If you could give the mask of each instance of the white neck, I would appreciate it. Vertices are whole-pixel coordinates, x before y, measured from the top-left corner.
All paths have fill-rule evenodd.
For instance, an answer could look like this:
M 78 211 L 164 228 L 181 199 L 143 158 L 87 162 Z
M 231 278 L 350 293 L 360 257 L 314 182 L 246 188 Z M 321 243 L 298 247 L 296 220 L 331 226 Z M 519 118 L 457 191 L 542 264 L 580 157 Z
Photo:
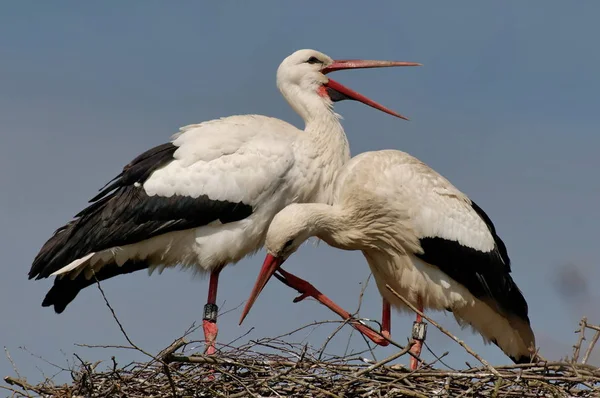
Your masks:
M 330 205 L 319 203 L 296 204 L 298 212 L 296 218 L 296 222 L 302 223 L 310 236 L 315 236 L 324 241 L 330 246 L 346 250 L 360 250 L 364 248 L 362 244 L 362 232 L 356 228 L 352 214 L 344 212 L 344 209 L 336 205 Z
M 290 105 L 304 120 L 306 137 L 311 141 L 310 150 L 316 152 L 317 157 L 314 161 L 312 166 L 319 169 L 320 180 L 315 182 L 317 189 L 309 201 L 331 203 L 334 181 L 339 169 L 350 160 L 350 147 L 345 133 L 340 121 L 340 116 L 334 112 L 332 102 L 327 98 L 322 97 L 317 94 L 317 87 L 313 90 L 300 89 L 298 85 L 284 84 L 277 84 L 283 96 Z
M 299 220 L 304 224 L 311 236 L 316 236 L 331 246 L 346 250 L 356 250 L 384 252 L 390 254 L 403 252 L 407 249 L 416 251 L 420 248 L 418 240 L 412 236 L 406 236 L 401 232 L 410 230 L 409 225 L 398 227 L 403 221 L 388 209 L 366 202 L 362 209 L 357 201 L 353 207 L 347 207 L 337 204 L 332 206 L 317 203 L 298 204 Z
M 313 123 L 319 123 L 330 116 L 335 114 L 333 111 L 333 105 L 329 98 L 322 97 L 316 93 L 320 86 L 318 82 L 311 83 L 303 86 L 291 83 L 287 81 L 278 79 L 277 85 L 281 93 L 288 103 L 302 118 L 307 126 Z

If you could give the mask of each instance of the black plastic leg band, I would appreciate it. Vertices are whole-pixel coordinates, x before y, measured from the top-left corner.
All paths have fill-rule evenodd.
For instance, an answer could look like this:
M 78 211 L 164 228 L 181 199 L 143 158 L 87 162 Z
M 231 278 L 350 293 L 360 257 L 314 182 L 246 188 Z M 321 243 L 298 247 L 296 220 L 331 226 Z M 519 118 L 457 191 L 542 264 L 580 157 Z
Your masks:
M 207 303 L 204 307 L 204 316 L 203 320 L 205 320 L 211 322 L 216 323 L 217 319 L 218 311 L 218 307 L 216 304 Z

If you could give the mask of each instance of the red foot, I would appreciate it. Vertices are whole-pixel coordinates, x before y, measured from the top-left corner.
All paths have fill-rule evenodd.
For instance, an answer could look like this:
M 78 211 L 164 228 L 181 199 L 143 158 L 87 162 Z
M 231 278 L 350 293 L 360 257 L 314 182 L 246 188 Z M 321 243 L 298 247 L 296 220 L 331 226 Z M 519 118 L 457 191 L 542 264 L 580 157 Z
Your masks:
M 203 320 L 203 327 L 205 338 L 206 345 L 205 352 L 206 355 L 212 355 L 216 352 L 215 345 L 216 337 L 217 339 L 218 329 L 217 324 L 211 321 Z
M 284 277 L 279 279 L 287 285 L 297 290 L 301 295 L 292 300 L 296 303 L 301 301 L 308 297 L 312 297 L 336 313 L 345 320 L 350 320 L 350 324 L 357 330 L 376 344 L 383 346 L 389 345 L 389 341 L 385 339 L 382 335 L 376 332 L 372 329 L 358 321 L 352 319 L 352 315 L 340 307 L 314 287 L 312 284 L 280 268 L 277 271 Z

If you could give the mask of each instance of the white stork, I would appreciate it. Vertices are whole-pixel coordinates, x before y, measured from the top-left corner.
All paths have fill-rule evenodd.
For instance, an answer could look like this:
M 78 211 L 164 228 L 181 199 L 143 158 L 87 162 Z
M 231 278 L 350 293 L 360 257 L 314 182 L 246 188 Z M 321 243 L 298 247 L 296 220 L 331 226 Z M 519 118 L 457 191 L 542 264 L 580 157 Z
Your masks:
M 184 127 L 167 143 L 148 150 L 130 162 L 116 178 L 104 187 L 72 221 L 59 229 L 42 247 L 29 272 L 29 278 L 40 279 L 55 276 L 54 284 L 43 301 L 42 306 L 52 306 L 60 314 L 83 288 L 102 280 L 144 269 L 154 270 L 177 265 L 200 272 L 210 272 L 208 299 L 204 309 L 204 329 L 208 353 L 212 354 L 217 333 L 216 319 L 218 310 L 216 301 L 219 273 L 225 265 L 236 262 L 262 247 L 267 227 L 276 213 L 287 205 L 296 202 L 331 202 L 332 185 L 336 171 L 350 159 L 348 142 L 338 116 L 333 109 L 333 101 L 353 99 L 400 118 L 404 117 L 324 76 L 335 70 L 420 65 L 415 63 L 385 61 L 335 60 L 315 50 L 299 50 L 285 59 L 277 70 L 277 86 L 290 105 L 305 120 L 305 130 L 300 130 L 282 120 L 258 115 L 233 116 Z
M 470 326 L 482 335 L 484 341 L 494 343 L 516 363 L 531 361 L 535 340 L 528 316 L 528 305 L 511 276 L 510 262 L 505 245 L 496 232 L 493 224 L 483 210 L 442 176 L 411 155 L 395 150 L 362 153 L 350 160 L 340 172 L 334 185 L 334 204 L 291 204 L 275 216 L 268 230 L 266 238 L 267 257 L 242 315 L 243 319 L 272 275 L 279 270 L 278 278 L 303 294 L 295 302 L 311 295 L 346 319 L 350 319 L 350 315 L 334 304 L 308 283 L 280 269 L 281 264 L 309 237 L 315 236 L 334 247 L 346 250 L 361 250 L 368 263 L 384 301 L 382 334 L 389 338 L 390 322 L 390 302 L 395 308 L 407 310 L 407 306 L 386 288 L 386 283 L 421 311 L 425 308 L 451 311 L 461 326 Z M 417 358 L 420 353 L 423 336 L 418 336 L 412 351 Z M 416 369 L 418 362 L 411 357 L 411 368 Z M 370 338 L 377 342 L 377 334 L 371 330 Z

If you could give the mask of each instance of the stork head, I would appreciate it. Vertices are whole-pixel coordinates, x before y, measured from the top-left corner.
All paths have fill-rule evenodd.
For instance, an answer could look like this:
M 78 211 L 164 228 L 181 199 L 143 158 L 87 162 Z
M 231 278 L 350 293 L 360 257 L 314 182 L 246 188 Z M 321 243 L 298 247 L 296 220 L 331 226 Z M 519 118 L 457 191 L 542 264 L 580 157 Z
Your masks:
M 270 225 L 267 233 L 265 246 L 267 251 L 267 255 L 264 262 L 251 294 L 247 302 L 241 317 L 240 324 L 243 320 L 267 283 L 280 266 L 310 237 L 318 235 L 323 223 L 320 222 L 322 211 L 311 211 L 311 209 L 322 206 L 331 207 L 324 204 L 291 204 L 286 207 L 276 215 Z
M 283 262 L 290 256 L 309 238 L 318 234 L 321 225 L 319 212 L 312 211 L 314 207 L 330 206 L 322 204 L 290 204 L 278 213 L 272 221 L 268 229 L 265 242 L 265 246 L 267 253 L 278 258 Z
M 306 120 L 311 118 L 322 109 L 331 109 L 334 102 L 345 100 L 356 100 L 374 108 L 399 118 L 406 119 L 405 117 L 383 106 L 327 77 L 326 74 L 339 70 L 350 69 L 372 68 L 406 66 L 421 66 L 417 63 L 392 61 L 358 60 L 334 60 L 328 56 L 315 50 L 306 49 L 295 52 L 286 58 L 280 65 L 277 72 L 277 83 L 278 87 L 290 105 Z

